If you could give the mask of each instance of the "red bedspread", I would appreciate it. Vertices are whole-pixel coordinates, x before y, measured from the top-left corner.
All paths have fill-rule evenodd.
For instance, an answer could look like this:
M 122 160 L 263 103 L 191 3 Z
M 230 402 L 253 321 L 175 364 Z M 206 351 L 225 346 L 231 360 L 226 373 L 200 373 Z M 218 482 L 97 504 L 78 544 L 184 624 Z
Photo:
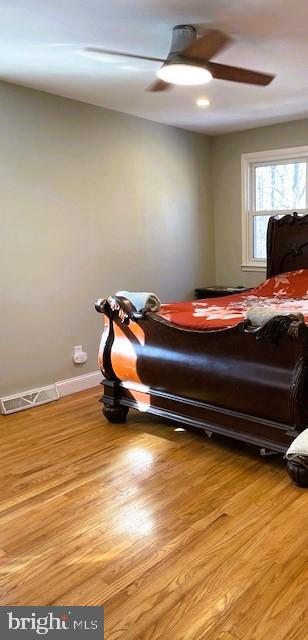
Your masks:
M 297 271 L 289 272 L 270 278 L 256 288 L 244 293 L 211 299 L 163 304 L 160 310 L 159 315 L 175 324 L 186 328 L 204 330 L 212 330 L 231 327 L 243 321 L 247 310 L 252 306 L 259 305 L 269 306 L 277 311 L 302 312 L 308 325 L 308 270 L 301 269 Z

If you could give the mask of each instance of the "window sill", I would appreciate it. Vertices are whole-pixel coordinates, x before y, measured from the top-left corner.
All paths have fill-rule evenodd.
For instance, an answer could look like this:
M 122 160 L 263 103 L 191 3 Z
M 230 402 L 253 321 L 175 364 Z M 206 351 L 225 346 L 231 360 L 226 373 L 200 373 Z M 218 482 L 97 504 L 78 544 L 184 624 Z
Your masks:
M 257 264 L 254 263 L 250 264 L 242 264 L 241 266 L 241 270 L 245 272 L 249 272 L 247 271 L 254 272 L 263 272 L 267 270 L 266 264 Z

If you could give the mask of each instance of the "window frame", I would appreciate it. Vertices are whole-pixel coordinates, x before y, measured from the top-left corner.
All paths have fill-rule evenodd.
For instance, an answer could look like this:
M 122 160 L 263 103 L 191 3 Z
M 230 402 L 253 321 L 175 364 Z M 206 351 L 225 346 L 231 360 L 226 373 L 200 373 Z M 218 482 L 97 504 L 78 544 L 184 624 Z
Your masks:
M 253 246 L 254 238 L 253 230 L 254 216 L 285 215 L 289 213 L 293 213 L 294 209 L 259 211 L 255 211 L 255 167 L 269 165 L 273 163 L 289 163 L 291 160 L 306 161 L 306 209 L 296 209 L 299 214 L 305 213 L 308 208 L 308 146 L 297 147 L 269 150 L 251 153 L 246 153 L 241 155 L 241 206 L 242 228 L 242 260 L 241 269 L 244 271 L 266 271 L 267 261 L 253 257 Z

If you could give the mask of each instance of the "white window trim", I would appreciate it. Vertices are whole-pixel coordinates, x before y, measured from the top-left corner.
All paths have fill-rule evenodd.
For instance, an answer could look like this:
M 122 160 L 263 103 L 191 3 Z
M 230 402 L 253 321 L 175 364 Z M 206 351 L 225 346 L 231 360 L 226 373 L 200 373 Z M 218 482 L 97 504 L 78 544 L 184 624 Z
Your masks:
M 251 164 L 262 162 L 278 161 L 299 159 L 303 157 L 308 158 L 308 146 L 296 147 L 241 154 L 241 206 L 242 228 L 242 260 L 241 269 L 244 271 L 253 271 L 257 272 L 266 270 L 266 261 L 258 259 L 252 257 L 251 250 L 253 240 L 252 235 L 253 229 L 252 224 L 253 216 L 247 215 L 251 208 L 250 198 L 251 196 L 251 187 L 250 183 L 251 179 Z M 288 209 L 283 211 L 275 211 L 275 214 L 280 215 L 289 213 Z M 305 210 L 297 210 L 299 214 L 307 211 Z M 269 213 L 262 210 L 262 216 Z

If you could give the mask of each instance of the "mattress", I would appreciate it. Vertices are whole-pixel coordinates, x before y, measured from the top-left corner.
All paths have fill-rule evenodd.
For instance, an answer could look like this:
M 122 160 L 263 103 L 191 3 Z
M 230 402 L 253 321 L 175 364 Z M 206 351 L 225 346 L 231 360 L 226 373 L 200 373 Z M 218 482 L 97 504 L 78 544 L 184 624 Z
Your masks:
M 181 327 L 196 330 L 215 330 L 229 328 L 243 321 L 249 308 L 258 305 L 262 305 L 283 313 L 296 313 L 301 312 L 304 316 L 306 324 L 308 324 L 308 269 L 300 269 L 275 276 L 267 280 L 257 287 L 246 292 L 225 297 L 210 298 L 210 299 L 162 304 L 159 313 L 161 317 Z

